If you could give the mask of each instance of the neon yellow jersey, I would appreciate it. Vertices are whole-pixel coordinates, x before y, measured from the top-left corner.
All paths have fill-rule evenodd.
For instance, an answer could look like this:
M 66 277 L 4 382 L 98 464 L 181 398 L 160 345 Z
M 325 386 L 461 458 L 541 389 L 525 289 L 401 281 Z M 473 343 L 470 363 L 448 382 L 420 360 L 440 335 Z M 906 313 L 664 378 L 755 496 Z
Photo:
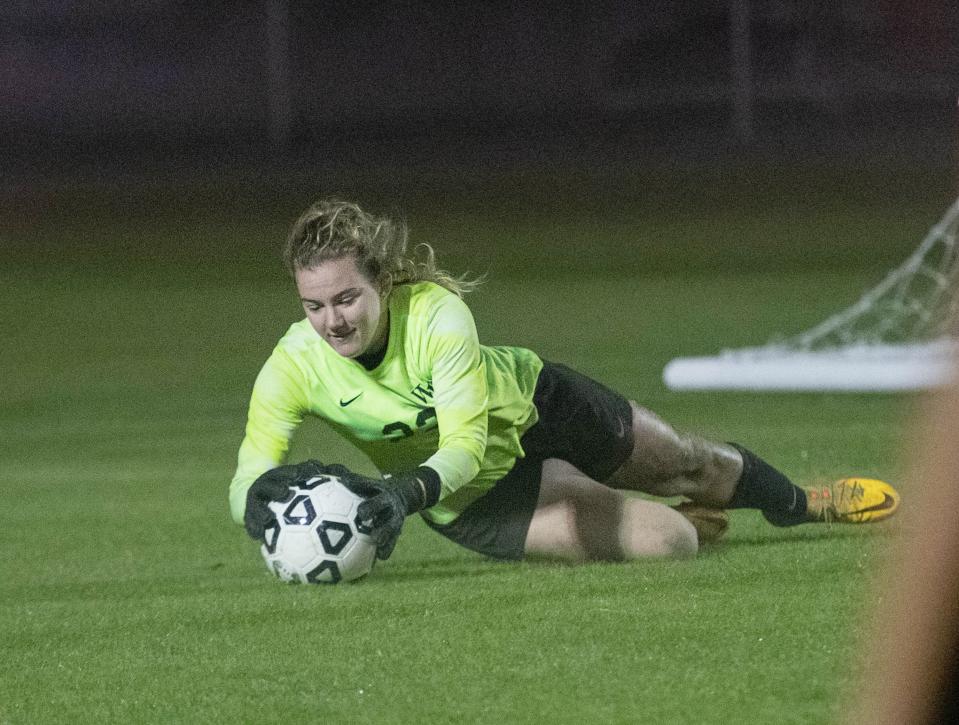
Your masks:
M 542 362 L 531 350 L 509 347 L 480 346 L 471 312 L 459 297 L 432 282 L 395 286 L 388 299 L 389 335 L 385 357 L 373 371 L 337 353 L 314 331 L 307 318 L 291 326 L 259 373 L 252 392 L 245 435 L 239 450 L 237 470 L 230 486 L 230 508 L 234 520 L 242 523 L 247 489 L 260 474 L 284 462 L 295 430 L 307 415 L 319 417 L 362 450 L 383 473 L 403 473 L 423 464 L 437 470 L 442 484 L 441 501 L 423 514 L 437 524 L 447 524 L 509 471 L 517 458 L 524 455 L 519 438 L 538 418 L 532 399 Z

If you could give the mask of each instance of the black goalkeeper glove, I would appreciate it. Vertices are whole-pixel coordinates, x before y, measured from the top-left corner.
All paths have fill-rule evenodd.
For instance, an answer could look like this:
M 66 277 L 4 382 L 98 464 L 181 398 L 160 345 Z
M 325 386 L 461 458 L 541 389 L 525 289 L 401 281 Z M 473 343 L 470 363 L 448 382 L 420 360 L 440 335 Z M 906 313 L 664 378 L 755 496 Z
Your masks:
M 356 494 L 365 498 L 356 511 L 359 519 L 370 522 L 372 535 L 377 547 L 377 559 L 386 560 L 392 553 L 401 531 L 406 516 L 437 504 L 440 494 L 440 481 L 438 473 L 429 467 L 422 466 L 409 473 L 393 476 L 380 481 L 352 474 L 341 478 L 344 485 Z
M 269 470 L 256 479 L 247 492 L 244 520 L 245 529 L 251 538 L 263 541 L 265 529 L 276 519 L 269 507 L 270 501 L 281 501 L 289 497 L 290 487 L 304 483 L 313 477 L 323 475 L 350 476 L 354 475 L 346 467 L 339 464 L 324 465 L 319 460 L 311 459 L 298 464 L 283 465 Z

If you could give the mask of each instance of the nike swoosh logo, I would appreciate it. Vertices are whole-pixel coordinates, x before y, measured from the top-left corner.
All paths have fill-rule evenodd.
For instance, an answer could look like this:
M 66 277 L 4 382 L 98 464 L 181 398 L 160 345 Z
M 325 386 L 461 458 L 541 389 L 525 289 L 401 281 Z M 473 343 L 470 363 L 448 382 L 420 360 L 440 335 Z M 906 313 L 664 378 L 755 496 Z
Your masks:
M 360 393 L 356 395 L 348 400 L 344 401 L 343 399 L 340 399 L 339 403 L 341 407 L 346 407 L 360 397 L 364 393 L 360 392 Z
M 848 516 L 855 515 L 892 508 L 895 504 L 895 499 L 887 493 L 884 493 L 884 502 L 862 509 L 852 512 L 847 513 Z

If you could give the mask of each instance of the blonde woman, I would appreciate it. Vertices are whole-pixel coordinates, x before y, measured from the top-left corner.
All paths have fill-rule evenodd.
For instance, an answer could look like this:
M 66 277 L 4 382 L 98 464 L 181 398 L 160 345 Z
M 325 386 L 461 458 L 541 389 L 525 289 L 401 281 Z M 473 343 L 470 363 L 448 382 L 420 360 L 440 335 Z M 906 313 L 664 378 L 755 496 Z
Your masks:
M 258 540 L 272 519 L 268 501 L 285 498 L 289 486 L 319 473 L 336 473 L 365 500 L 359 514 L 372 522 L 379 558 L 389 558 L 406 517 L 418 512 L 431 528 L 461 545 L 494 558 L 517 560 L 532 555 L 574 561 L 693 555 L 702 539 L 716 538 L 726 528 L 725 508 L 758 508 L 771 523 L 782 526 L 827 520 L 854 523 L 886 519 L 896 511 L 900 496 L 886 483 L 859 480 L 803 490 L 746 448 L 678 433 L 653 413 L 586 376 L 519 347 L 481 346 L 471 314 L 462 297 L 474 284 L 437 269 L 432 248 L 422 244 L 421 260 L 408 253 L 406 226 L 371 215 L 352 202 L 330 199 L 315 202 L 294 224 L 283 253 L 306 315 L 284 335 L 256 378 L 230 496 L 232 517 Z M 373 479 L 315 461 L 283 466 L 293 433 L 306 416 L 320 417 L 367 455 L 385 477 Z M 691 501 L 679 508 L 622 494 L 623 489 Z

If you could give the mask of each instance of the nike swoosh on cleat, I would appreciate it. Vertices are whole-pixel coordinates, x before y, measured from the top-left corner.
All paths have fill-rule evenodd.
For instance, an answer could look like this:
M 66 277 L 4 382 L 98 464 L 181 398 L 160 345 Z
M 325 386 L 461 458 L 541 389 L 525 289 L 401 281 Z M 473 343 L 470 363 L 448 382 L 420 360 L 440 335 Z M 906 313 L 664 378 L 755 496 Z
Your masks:
M 360 397 L 364 393 L 360 392 L 360 393 L 356 395 L 348 400 L 344 401 L 340 399 L 339 403 L 341 407 L 346 407 Z
M 885 510 L 891 508 L 895 505 L 895 499 L 887 493 L 884 493 L 884 502 L 862 509 L 855 511 L 849 512 L 844 516 L 853 516 L 875 511 Z

